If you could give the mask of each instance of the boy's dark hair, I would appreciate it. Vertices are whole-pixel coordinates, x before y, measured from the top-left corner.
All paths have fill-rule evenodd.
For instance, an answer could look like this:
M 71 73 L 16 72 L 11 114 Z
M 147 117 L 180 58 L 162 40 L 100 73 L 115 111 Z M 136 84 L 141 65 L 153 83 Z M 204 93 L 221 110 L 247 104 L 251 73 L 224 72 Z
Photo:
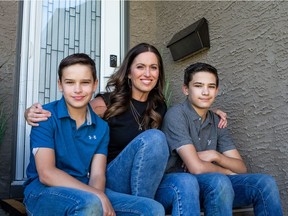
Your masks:
M 184 83 L 187 87 L 189 84 L 189 83 L 192 79 L 194 74 L 196 74 L 198 72 L 208 72 L 214 74 L 216 78 L 216 87 L 218 87 L 219 83 L 219 79 L 218 75 L 217 70 L 216 68 L 208 64 L 199 62 L 197 63 L 191 64 L 191 65 L 187 67 L 184 71 Z
M 60 82 L 63 74 L 63 69 L 69 66 L 77 64 L 85 65 L 90 66 L 92 73 L 92 74 L 94 81 L 97 79 L 95 63 L 93 59 L 90 58 L 87 54 L 81 53 L 77 53 L 70 55 L 65 58 L 60 62 L 58 70 L 58 75 Z

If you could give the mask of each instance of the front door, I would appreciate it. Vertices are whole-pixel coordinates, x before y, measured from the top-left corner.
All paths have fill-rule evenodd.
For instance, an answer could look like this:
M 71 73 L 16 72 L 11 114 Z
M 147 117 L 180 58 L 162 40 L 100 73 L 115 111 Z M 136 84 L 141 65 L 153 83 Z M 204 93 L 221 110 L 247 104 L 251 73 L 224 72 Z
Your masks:
M 18 115 L 18 122 L 16 156 L 16 163 L 15 180 L 12 184 L 22 184 L 25 179 L 25 170 L 29 161 L 29 137 L 31 126 L 27 125 L 23 116 L 25 109 L 36 102 L 43 104 L 60 98 L 61 94 L 57 88 L 57 69 L 60 62 L 63 58 L 73 53 L 77 53 L 82 52 L 88 54 L 91 58 L 95 60 L 99 85 L 98 91 L 103 91 L 108 78 L 115 69 L 120 63 L 126 47 L 125 38 L 125 0 L 112 0 L 108 1 L 104 0 L 53 0 L 31 1 L 23 1 L 23 14 L 22 33 L 21 52 L 20 75 Z

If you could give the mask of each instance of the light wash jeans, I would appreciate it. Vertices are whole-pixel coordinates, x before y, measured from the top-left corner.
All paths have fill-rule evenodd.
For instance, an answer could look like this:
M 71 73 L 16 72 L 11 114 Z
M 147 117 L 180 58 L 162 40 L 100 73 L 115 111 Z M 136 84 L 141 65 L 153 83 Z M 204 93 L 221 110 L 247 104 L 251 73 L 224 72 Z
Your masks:
M 165 215 L 165 211 L 163 206 L 158 202 L 154 200 L 149 198 L 126 194 L 113 191 L 107 188 L 106 193 L 115 211 L 117 216 L 163 216 Z
M 65 216 L 63 215 L 72 216 L 102 216 L 103 214 L 102 205 L 100 199 L 95 195 L 91 193 L 80 190 L 62 187 L 47 187 L 43 186 L 43 189 L 33 190 L 25 201 L 26 210 L 28 216 Z M 110 201 L 117 215 L 118 216 L 161 216 L 165 215 L 165 211 L 162 205 L 154 200 L 149 198 L 135 196 L 116 192 L 106 189 L 106 194 Z
M 100 199 L 95 195 L 91 193 L 80 190 L 64 187 L 48 187 L 43 185 L 38 187 L 31 191 L 29 195 L 25 197 L 24 202 L 26 207 L 26 211 L 28 216 L 62 216 L 66 215 L 73 216 L 90 216 L 94 215 L 101 216 L 103 215 L 102 206 Z
M 211 173 L 195 175 L 187 173 L 173 173 L 165 175 L 160 185 L 155 198 L 158 201 L 165 207 L 166 211 L 171 211 L 173 216 L 195 216 L 200 215 L 200 206 L 203 207 L 206 216 L 232 216 L 232 207 L 239 207 L 253 205 L 255 216 L 283 216 L 281 202 L 277 185 L 273 177 L 263 174 L 251 174 L 225 175 L 217 173 Z M 198 202 L 200 196 L 200 203 Z
M 121 215 L 121 212 L 126 215 L 140 215 L 147 216 L 166 215 L 162 205 L 154 200 L 153 201 L 155 194 L 164 174 L 169 155 L 169 151 L 165 135 L 160 130 L 154 129 L 150 129 L 145 131 L 132 140 L 120 154 L 112 161 L 108 164 L 106 174 L 106 180 L 107 194 L 117 215 Z

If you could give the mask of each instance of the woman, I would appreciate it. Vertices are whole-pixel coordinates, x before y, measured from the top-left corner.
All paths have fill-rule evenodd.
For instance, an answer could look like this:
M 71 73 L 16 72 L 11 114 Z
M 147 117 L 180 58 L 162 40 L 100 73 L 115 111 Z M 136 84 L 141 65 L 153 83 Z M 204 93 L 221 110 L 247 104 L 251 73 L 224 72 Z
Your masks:
M 108 122 L 110 129 L 110 140 L 108 152 L 108 162 L 106 174 L 106 179 L 107 195 L 110 200 L 109 192 L 114 191 L 124 194 L 129 194 L 153 199 L 164 174 L 165 169 L 169 154 L 168 148 L 165 136 L 160 130 L 161 125 L 166 109 L 165 99 L 163 95 L 164 79 L 165 81 L 163 63 L 160 53 L 154 46 L 144 43 L 140 43 L 131 49 L 127 54 L 120 68 L 112 75 L 107 84 L 107 93 L 103 94 L 99 94 L 90 102 L 93 109 L 96 113 Z M 49 113 L 43 110 L 40 104 L 34 104 L 32 107 L 26 110 L 25 115 L 28 123 L 36 126 L 38 121 L 43 121 L 49 117 Z M 166 201 L 174 205 L 181 205 L 181 203 L 175 203 L 173 197 Z M 118 213 L 115 204 L 112 199 L 111 202 L 117 215 Z M 225 121 L 225 113 L 223 117 Z

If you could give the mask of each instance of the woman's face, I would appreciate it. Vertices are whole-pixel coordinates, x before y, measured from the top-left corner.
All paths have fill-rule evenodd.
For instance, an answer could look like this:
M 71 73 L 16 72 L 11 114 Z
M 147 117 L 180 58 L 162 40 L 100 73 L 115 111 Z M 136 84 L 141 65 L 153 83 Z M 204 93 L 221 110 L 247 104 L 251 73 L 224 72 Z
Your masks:
M 128 77 L 131 81 L 132 94 L 132 98 L 133 98 L 140 101 L 146 101 L 150 92 L 156 85 L 159 78 L 159 65 L 158 60 L 156 55 L 152 52 L 147 51 L 147 52 L 142 53 L 137 56 L 132 63 Z

